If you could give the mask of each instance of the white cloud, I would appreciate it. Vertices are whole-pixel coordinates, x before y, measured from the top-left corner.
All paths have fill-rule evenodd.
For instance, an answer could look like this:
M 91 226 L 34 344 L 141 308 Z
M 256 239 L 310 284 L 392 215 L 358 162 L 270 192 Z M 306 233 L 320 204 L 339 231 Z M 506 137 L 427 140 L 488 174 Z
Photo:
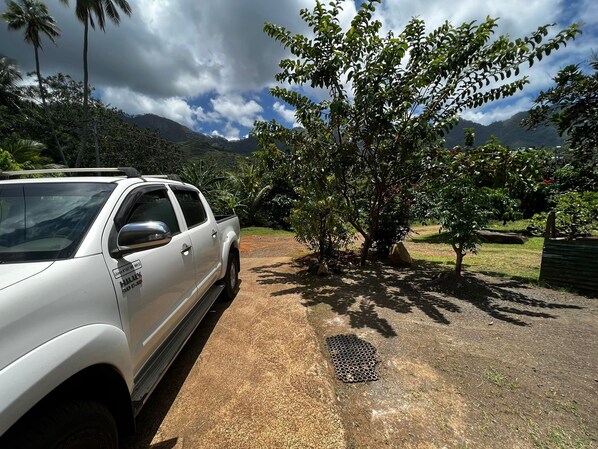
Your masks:
M 129 89 L 123 88 L 115 88 L 109 87 L 102 91 L 102 98 L 108 104 L 133 114 L 143 114 L 150 113 L 165 117 L 191 128 L 194 128 L 199 119 L 205 118 L 206 116 L 201 107 L 192 107 L 183 99 L 177 97 L 161 98 L 154 98 L 134 92 Z
M 295 110 L 288 108 L 280 102 L 278 101 L 273 104 L 273 110 L 286 122 L 290 124 L 294 127 L 298 127 L 301 125 L 297 121 L 295 115 Z
M 219 132 L 231 135 L 240 127 L 251 127 L 255 119 L 278 114 L 290 124 L 291 111 L 281 103 L 265 112 L 252 95 L 273 84 L 279 61 L 289 54 L 282 46 L 263 32 L 264 21 L 287 27 L 292 33 L 308 33 L 307 25 L 299 17 L 300 8 L 312 8 L 316 0 L 221 0 L 210 2 L 191 0 L 129 0 L 133 10 L 131 18 L 123 16 L 119 27 L 108 22 L 106 32 L 90 31 L 90 81 L 107 102 L 129 113 L 156 113 L 196 128 L 202 124 L 211 124 L 206 128 L 218 127 Z M 498 33 L 506 33 L 515 38 L 535 30 L 538 25 L 560 21 L 559 28 L 573 21 L 586 22 L 585 34 L 528 72 L 532 76 L 528 91 L 547 87 L 558 69 L 567 64 L 578 63 L 588 58 L 592 49 L 596 50 L 598 15 L 598 2 L 591 0 L 572 2 L 564 0 L 528 0 L 523 7 L 519 0 L 458 0 L 448 3 L 444 0 L 413 1 L 409 0 L 384 0 L 375 15 L 383 21 L 385 30 L 401 31 L 412 16 L 419 16 L 425 20 L 429 31 L 448 19 L 456 25 L 465 21 L 482 20 L 488 15 L 501 18 Z M 56 47 L 44 40 L 44 51 L 40 54 L 42 74 L 66 72 L 76 79 L 82 79 L 82 50 L 83 26 L 75 18 L 74 3 L 65 8 L 58 0 L 45 0 L 62 31 Z M 23 41 L 22 32 L 9 32 L 5 26 L 0 26 L 0 53 L 16 58 L 23 72 L 34 70 L 33 49 Z M 344 0 L 339 20 L 344 28 L 348 27 L 359 2 Z M 311 96 L 326 97 L 323 91 L 306 86 L 305 91 Z M 482 108 L 474 114 L 484 114 L 491 109 Z M 229 124 L 229 133 L 223 130 Z
M 211 134 L 213 136 L 223 137 L 224 138 L 230 141 L 231 140 L 239 140 L 240 138 L 240 132 L 239 128 L 234 127 L 230 122 L 225 125 L 223 134 L 222 132 L 221 134 L 218 130 L 213 130 Z
M 486 125 L 490 124 L 494 122 L 508 119 L 516 113 L 525 110 L 529 110 L 533 103 L 532 98 L 525 96 L 507 104 L 503 103 L 493 107 L 479 108 L 466 111 L 460 116 L 465 119 Z
M 403 28 L 410 19 L 417 16 L 425 20 L 429 32 L 447 20 L 456 25 L 475 20 L 479 21 L 484 20 L 487 16 L 500 17 L 498 32 L 516 37 L 534 30 L 540 25 L 555 22 L 566 5 L 564 0 L 527 0 L 523 6 L 520 0 L 483 1 L 477 0 L 459 0 L 449 4 L 444 0 L 429 0 L 425 2 L 416 2 L 409 0 L 385 0 L 375 15 L 383 21 L 386 29 L 398 30 Z
M 255 120 L 263 120 L 263 118 L 260 114 L 263 110 L 262 106 L 260 105 L 254 100 L 245 101 L 241 95 L 224 95 L 212 99 L 211 102 L 213 110 L 230 121 L 237 122 L 243 126 L 248 127 L 252 127 Z

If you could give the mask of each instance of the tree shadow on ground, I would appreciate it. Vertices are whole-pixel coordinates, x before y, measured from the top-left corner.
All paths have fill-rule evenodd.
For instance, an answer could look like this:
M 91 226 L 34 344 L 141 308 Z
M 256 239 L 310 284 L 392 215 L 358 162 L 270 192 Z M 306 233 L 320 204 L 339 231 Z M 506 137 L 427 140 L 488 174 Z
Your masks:
M 251 269 L 260 275 L 257 282 L 261 284 L 271 284 L 287 286 L 272 294 L 276 297 L 292 294 L 300 294 L 306 308 L 325 303 L 337 314 L 348 318 L 350 327 L 357 329 L 369 328 L 388 338 L 397 336 L 397 332 L 388 320 L 381 316 L 379 312 L 385 309 L 401 314 L 407 314 L 420 310 L 433 322 L 444 325 L 451 325 L 452 314 L 461 314 L 468 303 L 493 319 L 519 326 L 531 325 L 525 318 L 557 319 L 554 311 L 561 309 L 582 309 L 578 305 L 557 303 L 537 296 L 537 291 L 516 280 L 489 282 L 472 273 L 466 273 L 460 278 L 440 268 L 441 264 L 430 262 L 419 263 L 411 268 L 394 268 L 375 261 L 366 267 L 350 266 L 343 274 L 321 277 L 309 274 L 301 260 L 292 261 L 293 269 L 289 270 L 288 264 L 280 263 Z

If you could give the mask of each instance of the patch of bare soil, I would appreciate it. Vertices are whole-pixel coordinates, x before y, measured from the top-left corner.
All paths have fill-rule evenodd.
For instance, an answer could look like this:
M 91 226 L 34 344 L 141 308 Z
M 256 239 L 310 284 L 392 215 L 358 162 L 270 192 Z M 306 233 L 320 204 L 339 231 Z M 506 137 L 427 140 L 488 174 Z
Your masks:
M 137 434 L 123 442 L 127 449 L 270 448 L 342 448 L 346 447 L 343 426 L 338 414 L 333 384 L 325 359 L 318 346 L 318 338 L 310 325 L 299 293 L 279 294 L 289 286 L 283 283 L 269 284 L 260 281 L 264 275 L 261 267 L 267 267 L 289 277 L 294 273 L 289 257 L 279 257 L 294 252 L 300 254 L 304 251 L 292 238 L 244 237 L 241 244 L 241 286 L 238 296 L 229 304 L 217 304 L 199 327 L 149 400 L 139 416 Z
M 397 269 L 375 264 L 365 268 L 351 267 L 342 274 L 323 278 L 309 275 L 305 267 L 296 262 L 275 264 L 266 261 L 251 268 L 258 286 L 269 288 L 273 299 L 286 307 L 288 298 L 296 298 L 307 308 L 310 321 L 316 331 L 322 354 L 328 359 L 325 337 L 353 332 L 378 349 L 380 381 L 362 384 L 345 384 L 333 379 L 337 405 L 344 423 L 348 448 L 589 448 L 598 446 L 598 300 L 470 273 L 461 279 L 441 273 L 431 265 L 420 265 L 411 269 Z M 333 367 L 329 364 L 328 375 L 334 379 Z

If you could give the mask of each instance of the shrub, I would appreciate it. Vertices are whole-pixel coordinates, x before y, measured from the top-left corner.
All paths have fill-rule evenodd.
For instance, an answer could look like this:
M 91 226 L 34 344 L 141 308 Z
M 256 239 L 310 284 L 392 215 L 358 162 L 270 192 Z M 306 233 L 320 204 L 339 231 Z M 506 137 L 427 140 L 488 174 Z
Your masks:
M 338 257 L 341 250 L 346 249 L 354 238 L 354 232 L 341 218 L 336 208 L 337 200 L 330 196 L 315 200 L 311 198 L 303 198 L 297 201 L 296 205 L 291 214 L 290 220 L 298 241 L 306 245 L 312 250 L 318 254 L 319 261 L 334 259 Z
M 555 214 L 555 223 L 557 236 L 564 237 L 571 239 L 580 236 L 589 235 L 598 224 L 598 192 L 567 192 L 553 196 L 551 201 L 552 205 L 551 209 Z M 534 215 L 531 222 L 531 226 L 543 233 L 545 231 L 548 212 Z

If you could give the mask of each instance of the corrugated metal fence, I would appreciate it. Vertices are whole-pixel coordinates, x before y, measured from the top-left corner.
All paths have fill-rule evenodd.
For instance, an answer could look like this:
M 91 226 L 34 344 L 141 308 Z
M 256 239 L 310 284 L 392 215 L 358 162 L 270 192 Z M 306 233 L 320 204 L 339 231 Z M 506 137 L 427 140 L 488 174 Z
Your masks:
M 598 296 L 598 239 L 560 240 L 546 239 L 544 244 L 541 267 L 540 280 L 551 286 L 559 287 L 568 287 L 593 296 Z

